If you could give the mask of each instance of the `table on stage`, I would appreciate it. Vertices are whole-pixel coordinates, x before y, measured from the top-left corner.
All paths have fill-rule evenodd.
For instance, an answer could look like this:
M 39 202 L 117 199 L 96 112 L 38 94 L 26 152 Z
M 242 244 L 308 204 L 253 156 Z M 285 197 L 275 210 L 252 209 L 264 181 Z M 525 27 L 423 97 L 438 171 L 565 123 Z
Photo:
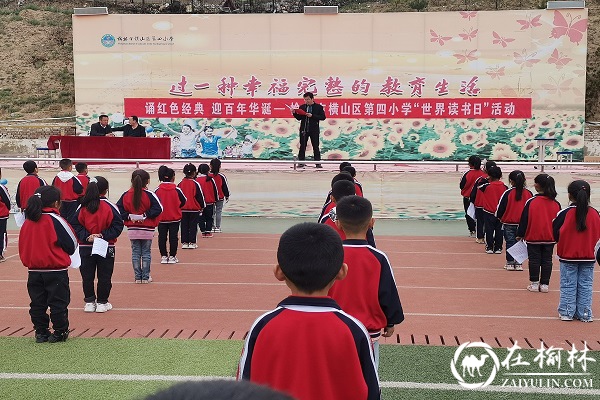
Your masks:
M 169 159 L 171 152 L 171 142 L 170 138 L 156 138 L 148 137 L 144 138 L 134 137 L 79 136 L 50 136 L 47 143 L 47 147 L 51 150 L 60 148 L 62 157 L 74 159 L 83 158 L 114 159 Z

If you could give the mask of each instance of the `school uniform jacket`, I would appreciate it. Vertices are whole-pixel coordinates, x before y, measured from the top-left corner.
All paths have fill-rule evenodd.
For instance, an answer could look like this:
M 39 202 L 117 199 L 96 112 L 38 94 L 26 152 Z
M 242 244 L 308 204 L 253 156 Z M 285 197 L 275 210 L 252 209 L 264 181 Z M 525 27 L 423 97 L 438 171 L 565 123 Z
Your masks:
M 341 310 L 340 306 L 330 297 L 310 297 L 290 296 L 281 302 L 276 309 L 264 314 L 255 321 L 248 334 L 238 369 L 238 379 L 248 380 L 287 393 L 298 400 L 315 400 L 319 399 L 336 400 L 373 400 L 380 399 L 378 378 L 374 363 L 369 335 L 362 324 L 358 320 Z
M 155 193 L 159 199 L 163 207 L 163 211 L 160 216 L 160 223 L 180 222 L 182 215 L 181 208 L 185 206 L 187 199 L 180 188 L 173 183 L 169 182 L 163 182 L 155 189 Z
M 404 320 L 404 315 L 392 269 L 386 254 L 370 246 L 366 240 L 347 239 L 343 241 L 344 251 L 344 261 L 348 266 L 348 275 L 344 280 L 335 282 L 328 294 L 347 312 L 363 323 L 373 338 L 379 337 L 383 328 L 393 326 L 400 323 Z
M 515 188 L 510 188 L 502 194 L 496 212 L 496 217 L 504 224 L 518 226 L 526 201 L 533 197 L 533 194 L 527 189 L 523 187 L 521 199 L 517 201 L 516 196 L 517 192 Z
M 76 177 L 80 182 L 83 188 L 83 190 L 82 194 L 85 194 L 85 192 L 90 181 L 90 177 L 88 175 L 84 174 L 78 174 Z
M 201 186 L 194 178 L 183 178 L 181 182 L 177 185 L 182 191 L 187 200 L 185 204 L 182 208 L 182 212 L 198 212 L 204 208 L 206 204 Z
M 364 197 L 363 194 L 363 190 L 362 185 L 358 180 L 354 179 L 355 189 L 355 193 L 357 196 Z
M 22 178 L 17 186 L 16 197 L 16 202 L 18 207 L 22 209 L 26 208 L 27 202 L 29 198 L 34 194 L 35 190 L 42 186 L 46 186 L 47 184 L 44 180 L 37 175 L 33 174 L 29 174 Z
M 473 188 L 469 197 L 471 203 L 473 203 L 476 208 L 483 208 L 483 197 L 480 193 L 479 188 L 483 185 L 489 183 L 487 175 L 478 177 L 474 184 Z
M 207 180 L 207 175 L 198 175 L 196 180 L 201 187 L 204 195 L 204 200 L 206 205 L 210 205 L 216 202 L 218 198 L 218 191 L 216 183 L 214 179 Z
M 59 189 L 61 192 L 61 202 L 71 202 L 76 201 L 83 193 L 83 187 L 81 183 L 78 178 L 74 176 L 71 172 L 67 171 L 60 171 L 57 175 L 53 180 L 52 185 Z
M 483 194 L 483 200 L 482 205 L 484 211 L 490 214 L 495 215 L 501 197 L 504 192 L 508 189 L 506 185 L 501 181 L 493 181 L 479 187 L 480 192 Z
M 322 208 L 320 215 L 319 214 L 318 221 L 319 221 L 327 214 L 331 211 L 331 209 L 335 207 L 335 203 L 331 200 L 331 189 L 328 194 L 325 202 Z
M 71 227 L 59 214 L 57 209 L 49 208 L 43 208 L 40 220 L 35 222 L 27 218 L 20 230 L 19 237 L 19 256 L 23 265 L 31 271 L 42 271 L 46 272 L 67 270 L 71 262 L 70 255 L 74 254 L 77 248 L 77 240 Z
M 337 227 L 336 222 L 337 219 L 336 214 L 336 210 L 335 203 L 332 203 L 333 205 L 332 209 L 325 215 L 321 218 L 320 217 L 319 223 L 321 223 L 329 226 L 333 228 L 340 236 L 342 240 L 345 240 L 346 238 L 344 231 Z
M 101 234 L 103 239 L 109 243 L 109 247 L 114 246 L 124 227 L 124 222 L 117 206 L 109 201 L 105 198 L 101 196 L 98 210 L 94 213 L 90 213 L 86 207 L 79 206 L 70 222 L 75 232 L 78 241 L 82 249 L 89 247 L 91 252 L 92 243 L 86 240 L 92 234 Z
M 576 205 L 572 205 L 560 211 L 553 222 L 553 228 L 554 238 L 557 242 L 557 254 L 560 260 L 565 261 L 584 261 L 591 262 L 595 261 L 596 257 L 594 249 L 596 244 L 600 238 L 600 216 L 595 208 L 589 206 L 586 221 L 586 230 L 581 232 L 577 231 L 576 226 Z
M 528 243 L 547 244 L 554 244 L 555 242 L 552 225 L 553 220 L 561 209 L 560 202 L 538 194 L 531 198 L 527 201 L 523 210 L 517 231 L 516 237 L 524 238 Z
M 209 173 L 209 176 L 213 177 L 217 188 L 217 197 L 219 201 L 230 198 L 230 195 L 227 179 L 225 175 L 221 173 L 215 174 Z
M 154 231 L 159 222 L 159 217 L 163 210 L 163 207 L 155 193 L 146 189 L 143 189 L 141 199 L 141 204 L 139 209 L 135 209 L 133 205 L 133 199 L 134 189 L 131 188 L 121 196 L 117 203 L 120 213 L 125 225 L 130 230 L 137 230 Z M 145 220 L 140 222 L 130 221 L 129 215 L 131 214 L 145 215 Z
M 470 197 L 472 191 L 474 186 L 477 179 L 481 177 L 485 177 L 485 173 L 480 169 L 476 169 L 472 168 L 467 171 L 462 175 L 461 180 L 459 184 L 459 188 L 461 189 L 461 195 L 466 198 Z
M 0 219 L 8 219 L 11 207 L 10 195 L 7 189 L 4 185 L 0 185 Z M 1 241 L 3 239 L 1 238 L 0 238 Z

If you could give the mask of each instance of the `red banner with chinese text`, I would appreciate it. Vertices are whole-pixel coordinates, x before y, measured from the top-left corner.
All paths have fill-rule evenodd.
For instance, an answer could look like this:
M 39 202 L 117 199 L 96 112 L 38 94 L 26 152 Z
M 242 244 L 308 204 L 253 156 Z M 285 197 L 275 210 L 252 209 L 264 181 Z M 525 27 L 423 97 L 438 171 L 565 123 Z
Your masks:
M 447 119 L 530 118 L 532 114 L 532 98 L 383 98 L 355 98 L 351 99 L 335 98 L 317 99 L 324 107 L 327 118 L 342 118 L 365 119 L 375 118 L 424 119 Z M 125 98 L 125 112 L 128 115 L 150 118 L 291 118 L 291 109 L 296 108 L 304 102 L 294 99 L 262 98 L 207 98 L 197 99 L 191 98 L 183 99 L 161 98 Z

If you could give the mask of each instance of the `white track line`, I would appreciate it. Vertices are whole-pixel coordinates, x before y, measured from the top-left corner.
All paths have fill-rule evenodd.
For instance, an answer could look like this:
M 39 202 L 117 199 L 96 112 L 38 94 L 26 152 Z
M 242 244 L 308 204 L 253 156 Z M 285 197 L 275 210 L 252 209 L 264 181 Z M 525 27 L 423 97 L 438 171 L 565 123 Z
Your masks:
M 0 379 L 7 380 L 68 380 L 109 381 L 126 381 L 130 382 L 145 381 L 166 381 L 170 382 L 193 381 L 230 380 L 235 380 L 230 376 L 192 376 L 170 375 L 131 375 L 109 374 L 52 374 L 30 373 L 0 373 Z M 579 395 L 600 396 L 600 390 L 596 389 L 587 389 L 545 388 L 536 388 L 506 387 L 494 385 L 479 389 L 473 390 L 466 389 L 457 384 L 412 382 L 387 381 L 383 381 L 379 383 L 382 388 L 403 389 L 411 389 L 449 391 L 490 392 L 541 394 Z

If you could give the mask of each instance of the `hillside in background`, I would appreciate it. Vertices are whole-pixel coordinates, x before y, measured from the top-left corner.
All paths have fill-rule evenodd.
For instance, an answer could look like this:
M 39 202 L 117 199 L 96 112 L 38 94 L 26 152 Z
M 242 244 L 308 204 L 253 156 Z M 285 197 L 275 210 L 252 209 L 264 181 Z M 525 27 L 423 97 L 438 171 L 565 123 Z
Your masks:
M 71 15 L 74 7 L 99 6 L 108 6 L 111 13 L 167 12 L 173 11 L 158 2 L 145 1 L 143 7 L 141 0 L 69 1 L 0 0 L 0 35 L 2 42 L 0 49 L 0 121 L 22 119 L 74 116 L 74 94 Z M 325 1 L 314 4 L 339 4 L 341 12 L 399 12 L 477 10 L 516 9 L 535 9 L 545 7 L 545 2 L 538 0 L 497 0 L 465 1 L 423 0 L 361 1 L 343 0 L 339 2 Z M 589 10 L 588 50 L 586 104 L 586 119 L 590 121 L 600 121 L 600 4 L 588 4 Z M 306 0 L 297 2 L 285 0 L 263 2 L 235 2 L 242 7 L 246 4 L 260 5 L 265 12 L 271 11 L 273 3 L 277 11 L 298 10 L 298 4 L 307 4 Z M 217 2 L 199 1 L 194 0 L 194 9 L 198 12 L 209 8 L 214 12 L 222 11 Z M 179 11 L 192 10 L 191 1 L 182 0 Z

